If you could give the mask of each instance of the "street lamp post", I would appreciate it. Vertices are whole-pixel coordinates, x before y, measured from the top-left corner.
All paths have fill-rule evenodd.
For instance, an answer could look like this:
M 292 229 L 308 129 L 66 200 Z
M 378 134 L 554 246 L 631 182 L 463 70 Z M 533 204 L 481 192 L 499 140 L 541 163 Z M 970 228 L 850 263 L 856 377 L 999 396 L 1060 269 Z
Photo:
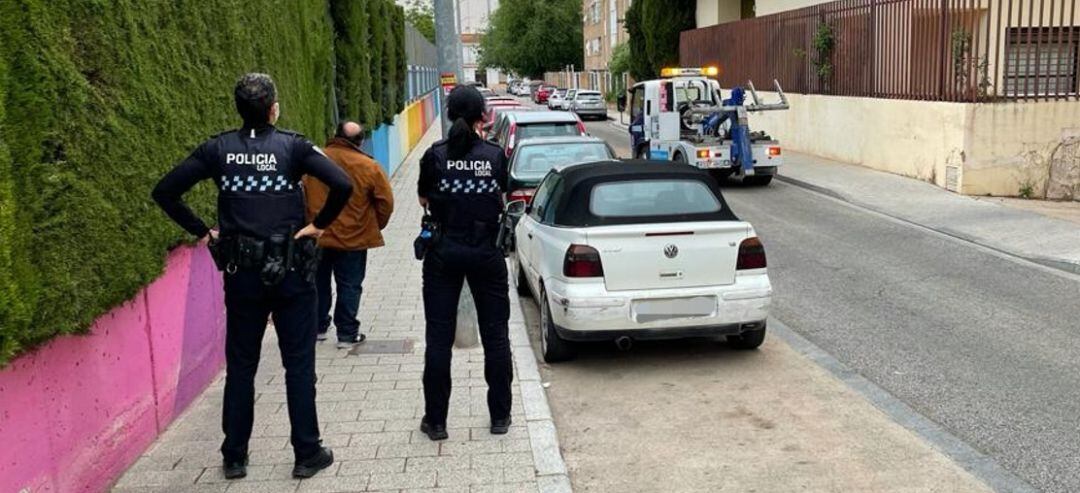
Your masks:
M 457 81 L 461 82 L 463 77 L 461 61 L 461 47 L 455 12 L 455 0 L 434 0 L 434 8 L 436 35 L 436 42 L 438 57 L 438 67 L 440 75 L 453 74 Z M 443 138 L 447 134 L 450 124 L 446 116 L 445 106 L 446 94 L 444 93 L 441 98 L 443 109 L 441 116 Z

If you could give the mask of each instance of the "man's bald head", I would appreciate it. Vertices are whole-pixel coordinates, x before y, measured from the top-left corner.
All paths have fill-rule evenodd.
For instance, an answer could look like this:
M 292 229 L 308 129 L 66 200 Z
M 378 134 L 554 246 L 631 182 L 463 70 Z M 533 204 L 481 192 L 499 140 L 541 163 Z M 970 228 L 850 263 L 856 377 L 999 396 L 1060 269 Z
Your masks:
M 359 147 L 362 143 L 364 138 L 363 133 L 363 127 L 358 123 L 351 121 L 343 121 L 338 124 L 335 134 L 335 136 L 349 141 Z

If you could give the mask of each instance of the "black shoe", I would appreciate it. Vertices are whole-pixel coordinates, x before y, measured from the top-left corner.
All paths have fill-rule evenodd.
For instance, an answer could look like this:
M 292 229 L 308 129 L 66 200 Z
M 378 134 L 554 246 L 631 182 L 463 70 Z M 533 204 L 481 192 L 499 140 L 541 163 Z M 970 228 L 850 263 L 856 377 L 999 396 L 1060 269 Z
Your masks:
M 448 435 L 445 424 L 439 425 L 435 425 L 429 424 L 426 419 L 421 420 L 420 431 L 426 434 L 430 440 L 435 441 L 444 440 L 448 438 Z
M 498 435 L 507 434 L 512 421 L 510 417 L 500 419 L 492 419 L 491 426 L 490 430 L 491 434 Z
M 238 461 L 224 461 L 223 466 L 223 471 L 225 479 L 229 480 L 238 479 L 246 477 L 247 473 L 246 465 L 248 461 L 246 457 Z
M 295 464 L 292 474 L 293 478 L 311 478 L 320 471 L 328 467 L 333 464 L 334 458 L 332 450 L 326 447 L 322 447 L 315 455 L 305 460 L 299 461 Z

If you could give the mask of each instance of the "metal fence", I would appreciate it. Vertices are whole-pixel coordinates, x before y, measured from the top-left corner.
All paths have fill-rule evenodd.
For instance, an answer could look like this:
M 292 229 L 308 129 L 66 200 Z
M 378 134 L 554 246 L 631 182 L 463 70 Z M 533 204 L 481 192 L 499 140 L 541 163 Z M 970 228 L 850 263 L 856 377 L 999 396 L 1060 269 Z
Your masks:
M 405 48 L 408 62 L 408 72 L 406 88 L 407 96 L 410 101 L 420 98 L 438 87 L 437 52 L 435 46 L 425 38 L 412 25 L 405 23 Z
M 790 11 L 683 32 L 681 36 L 680 57 L 682 66 L 718 65 L 722 72 L 719 78 L 724 87 L 739 85 L 751 80 L 766 88 L 777 78 L 786 91 L 798 93 L 946 101 L 983 101 L 1029 99 L 1075 99 L 1080 91 L 1078 68 L 1080 57 L 1080 28 L 1077 24 L 1077 0 L 842 0 Z

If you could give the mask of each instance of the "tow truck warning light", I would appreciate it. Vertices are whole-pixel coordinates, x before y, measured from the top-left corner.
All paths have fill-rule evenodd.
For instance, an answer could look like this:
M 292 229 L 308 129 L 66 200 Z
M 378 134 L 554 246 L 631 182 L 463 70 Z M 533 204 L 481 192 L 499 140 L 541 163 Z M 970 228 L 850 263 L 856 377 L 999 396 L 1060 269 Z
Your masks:
M 719 68 L 715 66 L 707 66 L 709 67 L 691 68 L 685 68 L 669 67 L 661 69 L 661 77 L 700 76 L 704 76 L 715 77 L 719 75 Z

